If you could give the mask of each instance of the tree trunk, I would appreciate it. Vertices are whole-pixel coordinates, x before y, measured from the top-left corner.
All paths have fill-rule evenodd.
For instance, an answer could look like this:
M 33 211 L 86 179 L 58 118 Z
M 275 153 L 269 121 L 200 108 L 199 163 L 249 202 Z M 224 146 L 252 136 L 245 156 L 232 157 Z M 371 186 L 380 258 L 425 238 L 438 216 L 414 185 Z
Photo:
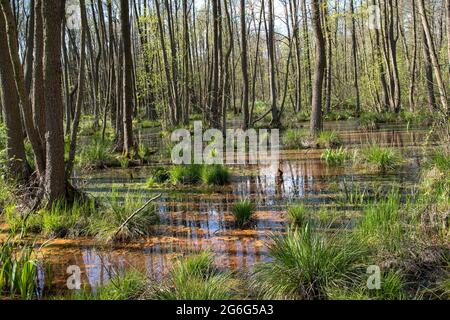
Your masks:
M 359 114 L 361 110 L 360 99 L 360 95 L 358 79 L 358 62 L 357 51 L 356 28 L 356 24 L 354 15 L 355 13 L 354 4 L 354 0 L 350 0 L 350 9 L 352 17 L 352 56 L 353 60 L 354 76 L 354 80 L 353 84 L 355 92 L 356 104 L 356 114 Z
M 432 65 L 434 70 L 435 75 L 439 91 L 441 103 L 442 103 L 443 110 L 448 116 L 450 113 L 447 97 L 446 88 L 445 84 L 444 84 L 439 63 L 434 43 L 429 24 L 428 19 L 425 8 L 424 0 L 419 0 L 418 5 L 421 17 L 423 27 L 430 52 Z
M 248 67 L 247 40 L 246 17 L 246 7 L 245 0 L 240 0 L 241 16 L 240 20 L 241 26 L 241 36 L 242 58 L 241 56 L 243 83 L 243 101 L 244 123 L 244 131 L 249 127 L 249 82 Z
M 377 61 L 379 76 L 382 89 L 382 97 L 383 95 L 381 110 L 387 111 L 389 108 L 389 100 L 388 87 L 386 77 L 386 71 L 383 65 L 382 59 L 381 38 L 379 29 L 375 27 L 375 48 Z M 376 0 L 371 0 L 371 5 L 379 7 Z
M 448 76 L 450 80 L 450 0 L 446 0 L 447 16 L 447 43 L 448 49 L 447 47 L 448 55 Z
M 425 78 L 426 84 L 427 98 L 428 104 L 430 111 L 434 112 L 437 108 L 435 95 L 434 90 L 434 86 L 433 71 L 431 61 L 430 53 L 425 33 L 422 26 L 422 40 L 423 44 L 422 47 L 424 64 Z
M 43 179 L 45 172 L 45 161 L 44 150 L 39 135 L 32 118 L 32 109 L 30 99 L 25 85 L 23 68 L 19 56 L 19 49 L 18 49 L 16 24 L 9 0 L 1 0 L 2 10 L 5 18 L 10 58 L 12 63 L 16 87 L 20 100 L 22 119 L 23 117 L 26 132 L 32 146 L 39 178 Z
M 212 1 L 213 21 L 213 51 L 212 82 L 210 113 L 211 126 L 214 128 L 220 128 L 220 112 L 219 108 L 220 104 L 220 69 L 221 71 L 220 62 L 220 45 L 219 32 L 220 34 L 219 25 L 219 19 L 220 19 L 218 6 L 221 5 L 216 1 Z
M 45 98 L 45 111 L 46 129 L 45 133 L 46 149 L 46 176 L 45 180 L 46 192 L 50 205 L 65 197 L 66 186 L 66 182 L 64 158 L 64 140 L 63 117 L 63 105 L 61 79 L 62 70 L 61 61 L 61 0 L 44 0 L 43 5 L 44 33 L 44 76 Z
M 123 61 L 124 70 L 123 73 L 123 116 L 124 138 L 124 152 L 128 157 L 132 157 L 131 150 L 134 146 L 132 124 L 133 102 L 133 58 L 131 48 L 131 30 L 129 18 L 129 0 L 121 0 L 120 3 L 121 12 L 120 16 L 121 22 L 121 29 L 123 41 L 122 46 L 124 54 Z
M 34 55 L 35 58 L 33 64 L 34 75 L 32 83 L 33 87 L 32 101 L 33 109 L 33 119 L 42 143 L 45 149 L 45 132 L 46 128 L 45 123 L 45 108 L 43 64 L 43 28 L 42 5 L 43 0 L 35 0 L 35 30 L 34 34 L 35 38 Z
M 333 55 L 331 33 L 329 16 L 328 11 L 328 5 L 325 1 L 325 5 L 323 6 L 324 18 L 325 31 L 326 39 L 326 89 L 325 106 L 326 114 L 330 113 L 331 109 L 332 82 L 333 70 L 333 60 L 332 62 Z
M 70 179 L 73 169 L 77 144 L 77 138 L 79 125 L 81 114 L 82 107 L 84 99 L 85 75 L 86 53 L 85 46 L 86 48 L 86 30 L 88 27 L 87 21 L 85 4 L 85 0 L 80 0 L 81 25 L 80 54 L 80 60 L 78 82 L 78 88 L 76 105 L 75 112 L 72 129 L 69 153 L 69 158 L 66 167 L 66 178 Z
M 275 39 L 274 32 L 275 34 L 274 25 L 274 11 L 273 0 L 269 0 L 268 4 L 269 14 L 269 21 L 267 45 L 268 45 L 270 82 L 271 105 L 272 119 L 271 127 L 279 127 L 280 125 L 279 113 L 277 105 L 277 90 L 276 83 L 275 50 Z
M 0 84 L 1 92 L 0 96 L 3 109 L 4 122 L 6 127 L 7 140 L 6 143 L 6 154 L 8 162 L 8 176 L 19 180 L 27 179 L 27 162 L 25 154 L 23 133 L 20 115 L 19 103 L 19 99 L 14 81 L 14 74 L 11 62 L 6 34 L 6 26 L 3 14 L 0 11 Z
M 317 136 L 322 129 L 322 94 L 324 75 L 326 63 L 326 52 L 325 42 L 322 30 L 321 21 L 321 8 L 322 0 L 312 0 L 311 4 L 312 14 L 312 25 L 313 31 L 316 41 L 316 56 L 314 80 L 312 91 L 313 94 L 312 99 L 312 112 L 311 117 L 310 132 L 312 136 Z

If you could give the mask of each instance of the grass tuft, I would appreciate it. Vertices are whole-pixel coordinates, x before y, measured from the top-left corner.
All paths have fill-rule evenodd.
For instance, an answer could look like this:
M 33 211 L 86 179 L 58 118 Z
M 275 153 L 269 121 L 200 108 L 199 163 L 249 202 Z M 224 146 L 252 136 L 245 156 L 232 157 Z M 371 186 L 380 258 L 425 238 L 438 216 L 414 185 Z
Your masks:
M 341 147 L 338 149 L 327 149 L 323 152 L 320 159 L 326 162 L 328 166 L 337 166 L 345 164 L 348 161 L 352 159 L 352 155 L 346 150 Z
M 182 165 L 174 166 L 170 171 L 171 182 L 174 184 L 195 184 L 201 181 L 202 167 L 201 165 L 197 165 Z
M 216 269 L 213 264 L 214 259 L 212 254 L 207 252 L 203 252 L 198 254 L 185 258 L 174 265 L 167 280 L 162 284 L 151 287 L 148 294 L 151 299 L 160 300 L 229 300 L 232 296 L 231 292 L 232 286 L 231 278 L 229 273 L 223 273 Z
M 289 222 L 290 220 L 291 225 L 298 227 L 304 227 L 310 220 L 310 212 L 309 212 L 304 204 L 300 204 L 302 205 L 296 205 L 288 208 L 288 213 L 287 211 Z
M 238 228 L 242 228 L 246 226 L 251 220 L 255 212 L 255 205 L 249 200 L 241 200 L 233 205 L 232 212 L 234 216 L 236 225 Z
M 363 159 L 366 163 L 375 168 L 379 171 L 385 173 L 396 168 L 400 164 L 402 160 L 401 156 L 395 151 L 393 149 L 385 148 L 375 145 L 363 150 Z
M 122 274 L 117 274 L 113 277 L 103 286 L 97 286 L 94 291 L 84 290 L 76 291 L 70 295 L 69 300 L 100 300 L 104 301 L 115 300 L 135 300 L 140 298 L 144 292 L 149 280 L 146 275 L 136 270 L 133 269 Z
M 354 245 L 348 243 L 342 244 L 342 240 L 337 235 L 327 238 L 319 235 L 307 225 L 300 229 L 290 230 L 286 236 L 274 238 L 269 245 L 268 251 L 271 261 L 257 265 L 252 276 L 252 286 L 262 299 L 327 299 L 329 288 L 345 287 L 356 274 L 358 267 L 358 262 L 361 256 L 361 251 Z
M 228 184 L 230 181 L 230 175 L 228 170 L 225 166 L 221 165 L 209 165 L 204 167 L 202 171 L 202 180 L 204 184 L 211 185 L 215 185 L 222 186 Z
M 106 166 L 111 163 L 114 159 L 111 153 L 111 142 L 107 140 L 103 140 L 99 137 L 93 137 L 91 141 L 82 148 L 77 162 L 83 169 L 90 168 L 102 168 Z
M 333 131 L 321 131 L 316 141 L 318 146 L 321 148 L 336 148 L 341 146 L 342 144 L 342 139 L 339 134 Z
M 151 234 L 152 228 L 159 219 L 152 204 L 146 207 L 145 209 L 135 216 L 117 233 L 120 227 L 126 220 L 129 217 L 146 203 L 146 198 L 144 194 L 134 193 L 127 191 L 123 197 L 119 197 L 119 191 L 114 187 L 111 192 L 111 197 L 107 205 L 106 203 L 105 211 L 102 215 L 91 220 L 90 229 L 90 233 L 102 240 L 107 242 L 114 241 L 129 241 L 138 238 L 147 236 Z
M 306 132 L 299 129 L 289 129 L 284 132 L 283 139 L 283 144 L 285 148 L 290 149 L 299 149 L 303 148 L 308 137 L 308 136 Z

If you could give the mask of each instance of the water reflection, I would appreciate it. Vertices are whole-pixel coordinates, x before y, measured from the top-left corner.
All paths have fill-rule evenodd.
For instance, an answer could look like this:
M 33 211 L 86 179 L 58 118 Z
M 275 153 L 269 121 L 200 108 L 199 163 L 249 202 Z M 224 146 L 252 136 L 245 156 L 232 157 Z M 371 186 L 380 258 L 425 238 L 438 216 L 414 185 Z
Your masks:
M 184 255 L 203 250 L 209 250 L 215 253 L 217 266 L 227 269 L 245 271 L 256 263 L 267 259 L 264 243 L 272 234 L 284 232 L 287 227 L 285 212 L 287 203 L 302 202 L 309 206 L 328 205 L 336 199 L 335 185 L 345 182 L 362 183 L 367 185 L 389 181 L 396 181 L 405 188 L 416 181 L 422 152 L 417 147 L 421 146 L 425 140 L 431 141 L 427 130 L 409 130 L 400 126 L 386 126 L 377 131 L 367 132 L 358 130 L 356 122 L 325 123 L 326 128 L 340 131 L 345 146 L 367 145 L 373 143 L 399 148 L 410 161 L 400 170 L 392 175 L 379 175 L 348 167 L 328 168 L 320 159 L 321 152 L 316 150 L 283 152 L 277 170 L 270 166 L 258 166 L 232 167 L 233 177 L 231 185 L 217 193 L 201 193 L 199 190 L 184 188 L 175 193 L 171 190 L 148 191 L 142 188 L 148 175 L 148 168 L 128 169 L 119 169 L 94 173 L 88 176 L 81 175 L 74 178 L 74 182 L 82 186 L 88 192 L 100 197 L 107 197 L 113 185 L 121 191 L 125 192 L 148 193 L 148 199 L 155 192 L 162 192 L 163 196 L 156 204 L 156 209 L 160 217 L 160 224 L 154 228 L 154 236 L 130 244 L 101 248 L 93 244 L 79 245 L 80 240 L 67 240 L 52 245 L 48 250 L 48 256 L 56 271 L 56 283 L 63 287 L 65 283 L 65 269 L 72 264 L 82 267 L 84 283 L 92 287 L 103 283 L 114 274 L 133 267 L 146 272 L 153 278 L 159 279 L 170 270 L 170 265 Z M 230 208 L 236 200 L 242 198 L 249 198 L 256 202 L 257 208 L 254 227 L 247 230 L 235 230 Z M 147 135 L 141 134 L 141 141 L 157 139 L 158 135 Z

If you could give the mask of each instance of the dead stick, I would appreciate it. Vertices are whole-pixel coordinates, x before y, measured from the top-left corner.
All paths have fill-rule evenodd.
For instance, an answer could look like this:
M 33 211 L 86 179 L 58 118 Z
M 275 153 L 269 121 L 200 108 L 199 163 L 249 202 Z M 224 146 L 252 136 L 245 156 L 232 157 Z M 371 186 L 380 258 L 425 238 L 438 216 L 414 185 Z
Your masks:
M 119 232 L 138 214 L 144 210 L 149 204 L 158 199 L 163 195 L 161 194 L 159 194 L 159 195 L 151 199 L 140 208 L 127 218 L 124 222 L 118 229 L 114 235 L 115 238 Z

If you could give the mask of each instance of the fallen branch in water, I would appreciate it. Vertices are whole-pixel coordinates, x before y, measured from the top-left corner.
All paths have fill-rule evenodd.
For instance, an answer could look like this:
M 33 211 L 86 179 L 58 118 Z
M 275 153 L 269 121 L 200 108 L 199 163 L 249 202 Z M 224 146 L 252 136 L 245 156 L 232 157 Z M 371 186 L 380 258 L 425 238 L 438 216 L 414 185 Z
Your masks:
M 125 220 L 122 225 L 118 228 L 113 237 L 115 239 L 120 232 L 132 219 L 146 208 L 149 204 L 158 199 L 163 195 L 161 194 L 159 194 L 145 203 L 141 208 L 136 211 Z

